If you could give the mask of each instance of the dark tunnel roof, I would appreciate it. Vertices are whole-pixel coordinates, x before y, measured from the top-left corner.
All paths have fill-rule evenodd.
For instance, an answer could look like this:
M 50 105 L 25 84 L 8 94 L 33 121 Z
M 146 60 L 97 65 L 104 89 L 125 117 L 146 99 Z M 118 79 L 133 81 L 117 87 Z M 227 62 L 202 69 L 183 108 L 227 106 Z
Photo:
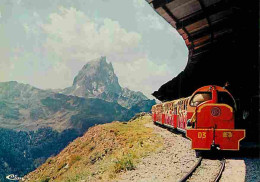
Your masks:
M 259 95 L 259 66 L 258 62 L 259 58 L 259 10 L 259 1 L 229 0 L 146 0 L 156 12 L 166 20 L 172 27 L 176 29 L 183 38 L 189 50 L 189 57 L 188 62 L 184 70 L 171 80 L 164 84 L 156 91 L 152 95 L 161 101 L 165 101 L 188 96 L 195 90 L 201 86 L 214 84 L 224 86 L 225 82 L 230 82 L 230 88 L 235 96 L 240 99 L 247 97 L 250 98 L 255 95 Z
M 191 52 L 190 58 L 196 57 L 208 51 L 212 45 L 232 35 L 232 23 L 230 18 L 233 14 L 236 5 L 229 0 L 146 0 L 155 10 L 162 17 L 170 24 L 176 29 L 183 38 L 187 46 Z

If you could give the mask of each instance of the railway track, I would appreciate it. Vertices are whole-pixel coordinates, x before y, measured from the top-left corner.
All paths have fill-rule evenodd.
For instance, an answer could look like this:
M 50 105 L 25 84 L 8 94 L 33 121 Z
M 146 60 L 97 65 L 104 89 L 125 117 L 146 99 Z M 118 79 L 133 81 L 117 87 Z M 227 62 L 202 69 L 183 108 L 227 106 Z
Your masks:
M 197 162 L 187 174 L 186 172 L 186 175 L 182 177 L 180 181 L 178 182 L 187 182 L 185 181 L 189 180 L 190 176 L 191 178 L 193 174 L 196 170 L 201 164 L 203 159 L 204 158 L 200 157 Z M 222 159 L 221 162 L 220 168 L 218 172 L 216 178 L 215 176 L 214 182 L 218 182 L 220 179 L 225 167 L 225 159 Z M 201 181 L 203 181 L 202 178 Z

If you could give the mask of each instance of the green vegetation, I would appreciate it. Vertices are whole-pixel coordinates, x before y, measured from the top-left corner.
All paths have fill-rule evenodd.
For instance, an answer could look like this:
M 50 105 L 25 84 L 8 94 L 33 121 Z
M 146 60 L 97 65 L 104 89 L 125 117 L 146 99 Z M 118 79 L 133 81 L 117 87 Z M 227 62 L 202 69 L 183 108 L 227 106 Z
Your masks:
M 0 101 L 0 115 L 3 115 L 3 118 L 9 119 L 13 119 L 15 120 L 19 119 L 19 110 L 18 108 L 14 108 L 11 106 L 10 106 L 11 104 L 6 103 L 8 102 Z
M 117 161 L 116 162 L 115 167 L 114 165 L 115 171 L 115 173 L 118 173 L 122 171 L 132 170 L 136 168 L 135 167 L 133 163 L 133 157 L 128 155 L 129 156 L 125 156 L 121 159 Z
M 22 131 L 18 132 L 12 130 L 0 128 L 0 182 L 8 181 L 4 178 L 10 174 L 15 174 L 19 176 L 23 176 L 29 172 L 33 170 L 44 162 L 47 158 L 60 152 L 67 144 L 78 136 L 78 133 L 74 130 L 66 130 L 61 133 L 56 132 L 50 128 L 42 128 L 34 132 L 26 132 Z M 50 159 L 48 162 L 52 161 Z
M 49 177 L 45 177 L 41 179 L 40 182 L 49 182 L 50 178 Z

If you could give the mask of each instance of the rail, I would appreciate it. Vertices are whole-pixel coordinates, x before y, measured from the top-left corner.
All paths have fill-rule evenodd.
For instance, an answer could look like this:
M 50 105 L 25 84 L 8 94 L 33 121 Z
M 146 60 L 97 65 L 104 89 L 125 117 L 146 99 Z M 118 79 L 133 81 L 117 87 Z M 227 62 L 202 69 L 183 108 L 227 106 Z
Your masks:
M 185 176 L 183 176 L 179 182 L 186 182 L 192 175 L 201 163 L 201 162 L 203 158 L 201 157 L 200 157 L 196 164 L 193 167 Z M 225 166 L 225 161 L 226 163 L 225 159 L 222 159 L 221 162 L 221 167 L 218 173 L 218 174 L 214 180 L 214 182 L 219 182 L 220 179 L 224 170 Z
M 201 163 L 202 159 L 202 158 L 201 156 L 197 162 L 189 172 L 178 182 L 183 182 L 187 181 L 187 180 L 193 173 L 196 169 Z
M 225 164 L 226 160 L 224 159 L 222 159 L 221 163 L 221 167 L 219 172 L 217 176 L 214 181 L 214 182 L 218 182 L 220 179 L 224 170 L 225 166 Z

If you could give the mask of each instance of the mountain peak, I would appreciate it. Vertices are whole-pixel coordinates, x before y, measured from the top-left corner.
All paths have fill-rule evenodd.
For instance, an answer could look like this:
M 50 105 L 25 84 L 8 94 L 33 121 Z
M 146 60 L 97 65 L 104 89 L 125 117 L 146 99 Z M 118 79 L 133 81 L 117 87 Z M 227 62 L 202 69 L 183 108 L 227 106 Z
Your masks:
M 113 93 L 119 94 L 121 92 L 121 88 L 118 82 L 118 79 L 114 72 L 114 71 L 113 67 L 111 63 L 107 63 L 106 59 L 107 58 L 102 56 L 102 57 L 92 60 L 86 63 L 75 78 L 72 87 L 68 88 L 65 92 L 65 93 L 82 97 L 93 98 L 100 98 L 101 96 L 104 92 Z
M 101 56 L 101 57 L 88 61 L 83 67 L 82 70 L 84 69 L 88 69 L 90 67 L 99 67 L 105 65 L 105 66 L 109 65 L 107 62 L 106 58 L 105 56 Z
M 127 88 L 123 88 L 119 85 L 118 78 L 115 73 L 111 62 L 108 63 L 105 56 L 103 56 L 96 59 L 87 62 L 79 72 L 75 78 L 72 86 L 65 89 L 61 92 L 68 95 L 72 95 L 80 97 L 91 98 L 98 98 L 110 102 L 115 102 L 128 109 L 142 101 L 149 99 L 140 92 L 131 91 L 131 90 Z

